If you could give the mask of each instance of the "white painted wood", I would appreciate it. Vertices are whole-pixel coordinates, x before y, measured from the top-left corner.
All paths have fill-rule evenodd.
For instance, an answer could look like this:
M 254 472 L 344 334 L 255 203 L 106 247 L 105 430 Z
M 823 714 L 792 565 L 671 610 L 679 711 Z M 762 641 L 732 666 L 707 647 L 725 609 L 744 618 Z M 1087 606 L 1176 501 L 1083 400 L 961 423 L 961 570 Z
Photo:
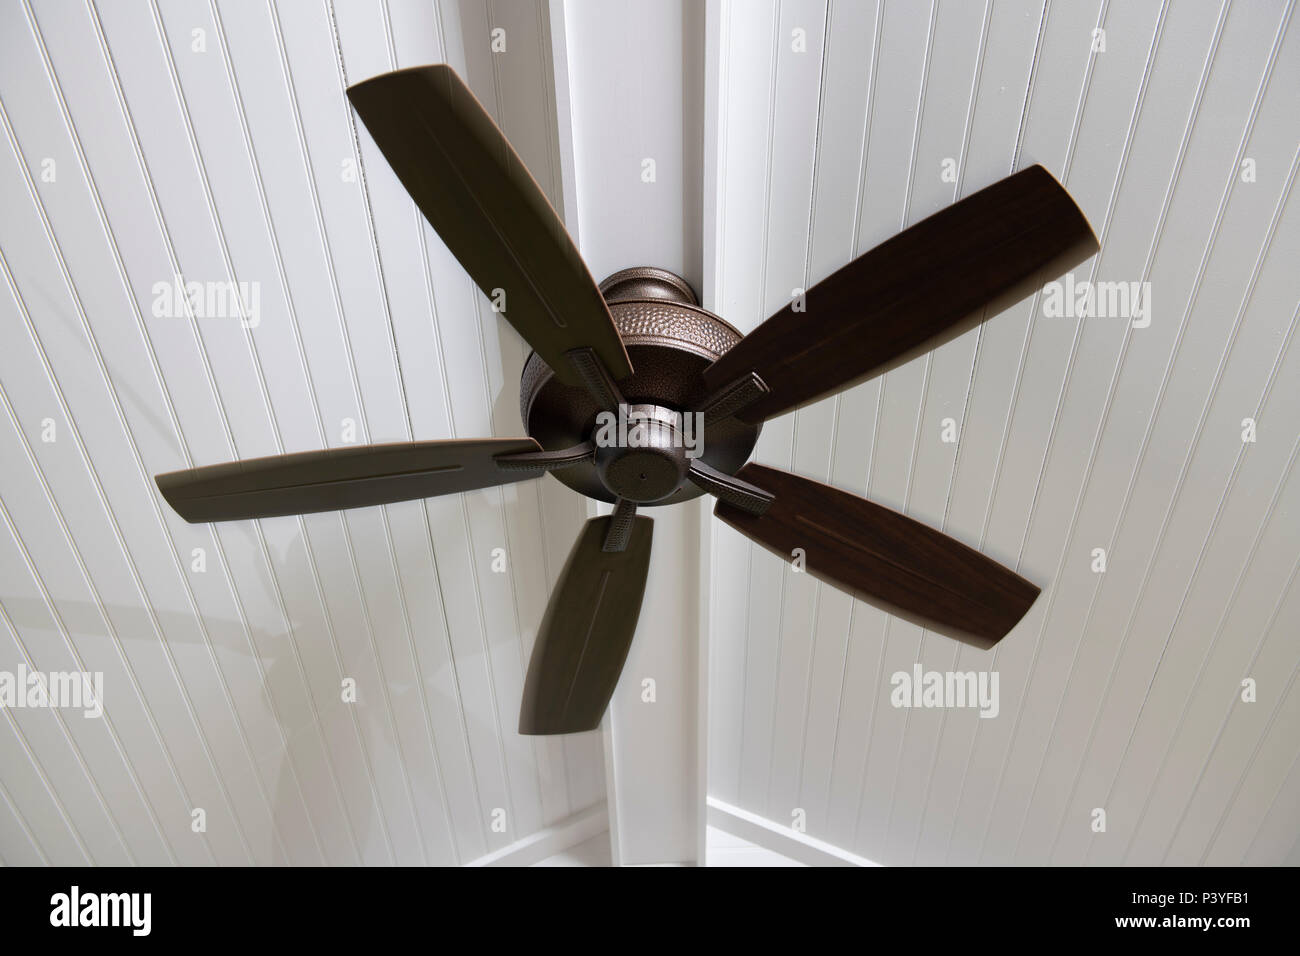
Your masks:
M 598 867 L 610 865 L 610 843 L 608 831 L 603 831 L 582 843 L 533 864 L 539 867 Z
M 688 4 L 648 7 L 633 3 L 566 2 L 563 6 L 573 133 L 579 244 L 596 278 L 633 265 L 654 265 L 677 272 L 698 288 L 701 268 L 699 234 L 701 156 L 697 133 L 702 111 L 701 67 L 686 64 L 697 44 L 689 33 L 705 28 L 700 10 L 687 14 Z M 697 723 L 699 654 L 697 601 L 700 533 L 695 508 L 645 509 L 654 520 L 654 554 L 638 630 L 603 726 L 613 862 L 617 865 L 694 863 L 699 859 L 703 785 L 699 781 Z M 655 703 L 641 699 L 645 680 L 654 680 Z M 643 160 L 654 160 L 654 180 L 645 182 Z
M 652 264 L 678 273 L 698 290 L 701 276 L 698 234 L 700 169 L 693 129 L 698 128 L 702 105 L 699 87 L 683 85 L 694 74 L 685 66 L 686 30 L 701 28 L 687 12 L 688 3 L 642 4 L 596 0 L 564 0 L 566 44 L 574 142 L 574 168 L 579 191 L 578 228 L 584 256 L 597 282 L 617 270 L 638 264 Z M 646 161 L 653 161 L 654 182 L 642 180 L 650 171 Z
M 472 861 L 466 865 L 476 867 L 501 866 L 565 865 L 567 861 L 556 861 L 567 852 L 580 852 L 584 858 L 591 858 L 594 848 L 587 845 L 606 833 L 605 827 L 607 815 L 604 805 L 596 804 L 570 817 L 550 825 L 498 850 Z
M 708 816 L 710 828 L 726 832 L 788 861 L 782 865 L 827 866 L 862 866 L 873 867 L 879 864 L 841 849 L 804 833 L 774 824 L 764 817 L 709 797 L 708 804 Z M 736 865 L 725 858 L 714 864 L 712 855 L 709 865 Z M 775 865 L 771 861 L 757 865 Z
M 151 475 L 174 468 L 342 444 L 349 419 L 357 442 L 519 433 L 516 380 L 526 352 L 429 230 L 346 105 L 344 83 L 392 68 L 447 60 L 463 71 L 558 203 L 561 189 L 545 3 L 501 5 L 511 46 L 491 61 L 481 5 L 398 2 L 297 7 L 218 3 L 76 6 L 12 3 L 3 13 L 0 269 L 6 328 L 15 330 L 1 365 L 4 534 L 0 664 L 104 670 L 107 716 L 99 722 L 34 711 L 5 716 L 4 861 L 184 863 L 456 863 L 476 858 L 602 801 L 596 740 L 538 741 L 514 733 L 522 672 L 549 589 L 582 517 L 581 501 L 554 483 L 349 513 L 208 527 L 185 525 L 157 496 Z M 257 281 L 257 316 L 202 318 L 154 314 L 154 285 L 178 274 L 197 281 Z M 490 571 L 492 547 L 507 550 L 507 574 Z M 343 679 L 357 680 L 357 704 L 342 703 Z M 193 808 L 206 810 L 207 833 L 190 831 Z M 44 419 L 56 423 L 58 441 L 41 441 Z M 193 549 L 203 548 L 207 570 L 191 571 Z M 505 830 L 492 829 L 494 808 L 505 810 Z
M 707 827 L 708 865 L 716 867 L 796 867 L 804 865 L 781 854 L 754 844 L 742 838 L 714 827 Z
M 1253 9 L 1167 4 L 1042 4 L 828 4 L 821 81 L 793 104 L 783 58 L 792 3 L 719 8 L 721 113 L 718 283 L 722 313 L 743 326 L 767 313 L 781 273 L 806 268 L 812 282 L 921 217 L 1024 166 L 1040 161 L 1065 182 L 1101 236 L 1103 253 L 1074 270 L 1077 279 L 1151 280 L 1156 308 L 1149 329 L 1128 329 L 1124 319 L 1047 319 L 1033 298 L 910 365 L 766 426 L 758 458 L 859 492 L 945 530 L 1044 585 L 1044 593 L 1023 623 L 992 653 L 957 647 L 824 588 L 804 595 L 775 560 L 722 529 L 713 546 L 710 794 L 784 826 L 795 806 L 807 812 L 810 834 L 888 863 L 1196 862 L 1285 857 L 1300 821 L 1283 798 L 1296 739 L 1265 727 L 1284 697 L 1256 710 L 1227 707 L 1243 669 L 1275 646 L 1260 636 L 1295 624 L 1284 595 L 1294 556 L 1270 550 L 1288 535 L 1284 505 L 1297 415 L 1278 387 L 1293 377 L 1289 345 L 1298 294 L 1280 256 L 1296 254 L 1289 188 L 1300 127 L 1282 104 L 1295 87 L 1291 4 L 1265 3 Z M 889 676 L 917 662 L 927 669 L 997 669 L 1002 713 L 989 721 L 970 711 L 897 710 L 888 704 Z M 1241 443 L 1241 419 L 1266 415 L 1289 423 L 1268 447 Z M 816 174 L 812 206 L 783 207 L 783 187 L 808 167 Z M 1099 804 L 1110 808 L 1110 834 L 1092 835 L 1087 813 Z M 1269 174 L 1243 183 L 1239 164 L 1266 156 Z M 1092 547 L 1110 549 L 1106 576 L 1090 572 Z M 937 441 L 942 417 L 959 426 L 957 447 Z M 1278 655 L 1268 665 L 1285 680 L 1295 661 Z M 955 183 L 938 175 L 945 157 L 955 159 Z M 816 135 L 795 132 L 820 110 Z M 1270 849 L 1255 839 L 1267 822 Z

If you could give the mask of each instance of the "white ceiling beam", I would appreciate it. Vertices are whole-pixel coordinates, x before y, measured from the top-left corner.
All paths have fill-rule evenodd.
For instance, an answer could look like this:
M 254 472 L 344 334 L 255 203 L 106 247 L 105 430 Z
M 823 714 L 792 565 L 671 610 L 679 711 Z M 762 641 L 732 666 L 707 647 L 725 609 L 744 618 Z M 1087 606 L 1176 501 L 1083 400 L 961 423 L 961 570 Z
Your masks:
M 703 277 L 701 192 L 704 10 L 688 2 L 647 7 L 629 1 L 558 0 L 551 5 L 551 34 L 561 138 L 573 146 L 565 161 L 565 219 L 597 281 L 622 268 L 647 264 L 677 272 L 698 290 Z M 603 725 L 612 861 L 617 865 L 694 864 L 703 860 L 705 797 L 702 712 L 700 507 L 695 504 L 646 512 L 655 520 L 655 551 L 636 637 Z M 654 681 L 654 703 L 644 700 L 646 680 Z

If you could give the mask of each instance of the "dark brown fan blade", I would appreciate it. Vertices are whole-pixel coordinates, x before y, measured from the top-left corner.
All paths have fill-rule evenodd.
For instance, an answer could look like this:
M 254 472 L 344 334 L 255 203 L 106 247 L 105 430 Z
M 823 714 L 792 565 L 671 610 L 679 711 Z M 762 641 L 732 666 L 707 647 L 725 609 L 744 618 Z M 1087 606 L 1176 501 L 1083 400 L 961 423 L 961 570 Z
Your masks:
M 444 64 L 396 71 L 371 78 L 348 88 L 349 99 L 399 179 L 447 246 L 486 295 L 505 290 L 503 314 L 564 383 L 581 387 L 583 381 L 564 356 L 573 349 L 591 348 L 615 381 L 632 374 L 630 362 L 601 294 L 560 219 L 504 135 L 454 71 Z
M 588 520 L 574 545 L 548 604 L 535 642 L 524 688 L 519 727 L 520 734 L 565 734 L 593 730 L 598 726 L 616 686 L 634 634 L 645 589 L 651 551 L 653 519 L 635 516 L 623 551 L 602 550 L 613 519 L 609 515 Z
M 1033 166 L 1002 180 L 929 217 L 869 251 L 807 291 L 804 311 L 795 311 L 795 302 L 773 315 L 703 372 L 709 393 L 717 393 L 748 374 L 756 372 L 769 391 L 735 414 L 742 421 L 758 423 L 864 381 L 956 337 L 985 319 L 984 305 L 1007 307 L 1094 254 L 1100 247 L 1084 215 L 1063 187 L 1042 166 Z
M 788 561 L 796 548 L 803 549 L 807 573 L 884 610 L 943 635 L 983 648 L 989 648 L 1009 632 L 1035 602 L 1039 588 L 979 552 L 926 525 L 853 494 L 776 469 L 750 463 L 735 476 L 775 495 L 766 512 L 759 517 L 719 500 L 714 514 L 742 533 Z
M 493 456 L 542 451 L 532 438 L 408 442 L 348 447 L 243 460 L 157 475 L 156 484 L 172 508 L 188 522 L 208 522 L 329 511 L 424 498 L 521 481 L 540 476 L 543 472 L 498 467 Z

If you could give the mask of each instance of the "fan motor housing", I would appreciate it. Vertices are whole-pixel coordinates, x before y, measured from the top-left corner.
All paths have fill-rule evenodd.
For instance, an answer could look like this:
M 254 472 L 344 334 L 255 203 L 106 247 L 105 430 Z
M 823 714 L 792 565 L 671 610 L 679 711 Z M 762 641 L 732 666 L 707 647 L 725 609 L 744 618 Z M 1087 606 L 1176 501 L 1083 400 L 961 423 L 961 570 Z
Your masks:
M 528 434 L 548 450 L 559 450 L 593 439 L 597 446 L 595 459 L 551 472 L 554 477 L 585 496 L 612 503 L 621 497 L 644 506 L 676 504 L 704 493 L 686 478 L 691 460 L 696 457 L 715 469 L 731 475 L 750 457 L 761 427 L 730 418 L 702 427 L 702 417 L 694 413 L 707 396 L 701 372 L 742 339 L 741 333 L 719 317 L 699 307 L 693 291 L 683 279 L 665 270 L 643 267 L 619 271 L 599 285 L 635 372 L 617 383 L 627 404 L 614 424 L 585 388 L 563 384 L 535 352 L 527 357 L 521 379 L 521 415 Z M 615 442 L 610 441 L 610 425 L 615 424 Z

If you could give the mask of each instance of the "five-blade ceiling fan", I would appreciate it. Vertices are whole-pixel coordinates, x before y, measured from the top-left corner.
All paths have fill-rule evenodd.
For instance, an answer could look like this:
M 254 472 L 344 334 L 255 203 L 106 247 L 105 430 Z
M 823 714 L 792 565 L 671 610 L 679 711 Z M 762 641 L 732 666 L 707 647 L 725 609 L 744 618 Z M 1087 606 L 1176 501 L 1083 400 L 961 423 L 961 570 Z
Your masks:
M 541 622 L 524 688 L 519 728 L 523 734 L 561 734 L 595 729 L 612 696 L 635 630 L 649 567 L 653 521 L 636 513 L 638 506 L 673 504 L 711 492 L 717 517 L 783 558 L 802 548 L 807 572 L 886 611 L 958 640 L 989 648 L 1020 620 L 1040 592 L 1036 586 L 955 539 L 861 497 L 776 469 L 747 462 L 764 421 L 860 383 L 951 339 L 1097 252 L 1098 243 L 1082 212 L 1050 173 L 1038 165 L 1018 172 L 910 227 L 807 290 L 801 310 L 790 304 L 745 336 L 702 307 L 685 281 L 658 268 L 629 268 L 596 285 L 561 221 L 499 128 L 448 65 L 435 65 L 383 74 L 348 88 L 351 102 L 400 180 L 447 246 L 485 294 L 506 290 L 505 317 L 534 350 L 522 370 L 521 413 L 529 437 L 392 443 L 265 457 L 158 475 L 157 484 L 169 504 L 188 522 L 219 521 L 345 509 L 454 493 L 541 477 L 547 472 L 586 496 L 615 504 L 613 514 L 588 520 L 570 554 Z M 603 441 L 596 423 L 622 412 L 624 440 Z M 682 430 L 698 420 L 704 424 L 697 456 Z

